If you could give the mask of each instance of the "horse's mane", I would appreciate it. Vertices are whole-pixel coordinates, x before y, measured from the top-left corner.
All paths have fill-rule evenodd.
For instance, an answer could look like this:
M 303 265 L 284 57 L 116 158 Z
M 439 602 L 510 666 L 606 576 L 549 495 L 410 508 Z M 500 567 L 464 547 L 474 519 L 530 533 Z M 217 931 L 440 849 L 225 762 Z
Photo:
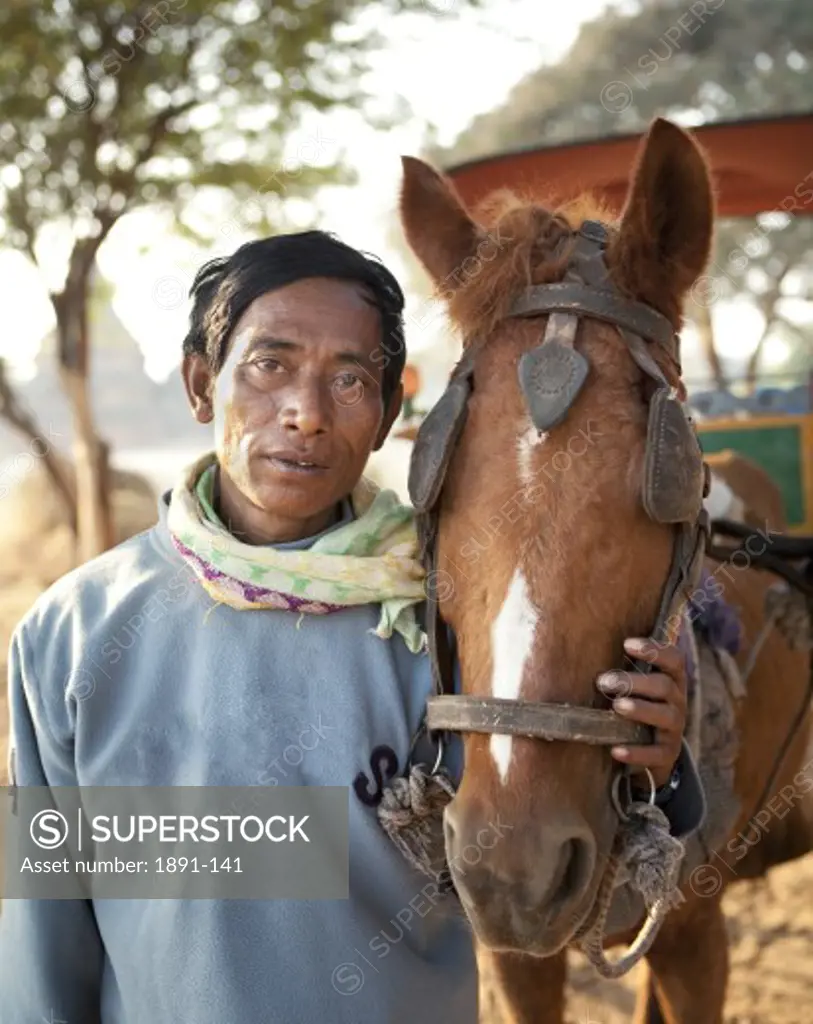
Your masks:
M 486 336 L 506 314 L 513 300 L 528 286 L 556 281 L 563 273 L 571 246 L 567 244 L 586 218 L 612 223 L 614 218 L 602 204 L 589 194 L 550 209 L 540 205 L 539 201 L 510 190 L 499 190 L 489 195 L 473 212 L 472 216 L 481 228 L 482 240 L 471 260 L 467 260 L 440 290 L 448 303 L 449 316 L 466 337 Z

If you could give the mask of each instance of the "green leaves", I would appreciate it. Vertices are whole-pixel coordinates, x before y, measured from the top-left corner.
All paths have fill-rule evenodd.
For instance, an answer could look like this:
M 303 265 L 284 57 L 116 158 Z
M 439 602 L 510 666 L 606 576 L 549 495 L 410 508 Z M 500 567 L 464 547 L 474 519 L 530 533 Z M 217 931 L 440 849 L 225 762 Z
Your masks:
M 238 206 L 252 205 L 244 226 L 266 231 L 282 196 L 308 197 L 321 184 L 343 180 L 340 146 L 314 135 L 289 154 L 285 141 L 307 116 L 339 106 L 362 106 L 367 99 L 362 82 L 367 53 L 390 16 L 401 11 L 427 11 L 424 0 L 220 0 L 155 0 L 149 3 L 99 3 L 95 0 L 70 0 L 41 7 L 32 0 L 21 0 L 0 6 L 0 126 L 0 168 L 17 168 L 0 175 L 0 207 L 4 242 L 30 249 L 39 229 L 48 221 L 90 217 L 102 238 L 119 216 L 145 203 L 160 202 L 181 211 L 192 189 L 213 186 L 231 191 Z

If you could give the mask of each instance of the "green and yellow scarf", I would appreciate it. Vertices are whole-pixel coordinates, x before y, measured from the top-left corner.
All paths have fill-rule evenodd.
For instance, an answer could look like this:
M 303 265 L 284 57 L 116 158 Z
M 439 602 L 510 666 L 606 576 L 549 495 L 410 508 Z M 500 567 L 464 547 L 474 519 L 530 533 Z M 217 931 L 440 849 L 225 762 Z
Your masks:
M 356 518 L 319 537 L 307 551 L 285 550 L 242 543 L 227 530 L 213 511 L 213 491 L 217 464 L 215 454 L 210 452 L 188 467 L 172 492 L 167 523 L 174 546 L 193 569 L 202 586 L 216 601 L 238 609 L 278 609 L 310 614 L 328 614 L 356 605 L 381 604 L 381 617 L 374 634 L 385 639 L 398 632 L 414 654 L 425 648 L 426 638 L 415 617 L 415 606 L 425 600 L 423 568 L 419 560 L 413 509 L 402 504 L 393 490 L 382 490 L 364 476 L 350 496 Z

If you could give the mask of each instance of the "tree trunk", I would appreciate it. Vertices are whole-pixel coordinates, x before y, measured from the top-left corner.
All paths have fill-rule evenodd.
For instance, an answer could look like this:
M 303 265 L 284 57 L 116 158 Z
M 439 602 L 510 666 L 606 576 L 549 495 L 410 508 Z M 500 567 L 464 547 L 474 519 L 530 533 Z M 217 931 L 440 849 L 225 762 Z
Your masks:
M 38 424 L 34 415 L 24 407 L 10 385 L 5 374 L 5 369 L 0 362 L 0 415 L 17 431 L 29 439 L 31 453 L 42 460 L 43 469 L 64 504 L 69 524 L 75 535 L 77 534 L 77 518 L 76 497 L 73 481 L 66 477 L 55 449 Z
M 716 389 L 723 391 L 727 389 L 727 384 L 721 363 L 715 347 L 713 325 L 710 306 L 704 303 L 693 303 L 692 317 L 698 333 L 700 344 L 710 370 Z
M 753 394 L 756 388 L 757 377 L 763 349 L 768 336 L 771 324 L 767 323 L 754 351 L 749 358 L 746 369 L 745 374 L 746 393 L 750 395 Z
M 114 537 L 109 482 L 108 447 L 97 435 L 94 423 L 89 383 L 89 342 L 87 308 L 88 278 L 72 281 L 70 274 L 65 291 L 55 299 L 60 377 L 71 408 L 74 430 L 74 457 L 76 476 L 78 557 L 80 564 L 108 550 L 114 543 Z

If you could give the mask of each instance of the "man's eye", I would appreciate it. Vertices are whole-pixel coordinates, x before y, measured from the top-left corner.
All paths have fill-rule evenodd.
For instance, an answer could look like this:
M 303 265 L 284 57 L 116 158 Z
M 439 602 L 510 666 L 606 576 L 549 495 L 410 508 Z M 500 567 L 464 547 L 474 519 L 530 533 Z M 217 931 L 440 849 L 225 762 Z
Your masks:
M 336 380 L 336 386 L 342 389 L 359 389 L 363 387 L 363 383 L 361 379 L 358 375 L 351 373 L 346 373 L 339 376 Z
M 282 369 L 282 365 L 278 360 L 266 357 L 254 361 L 254 365 L 262 370 L 270 372 L 275 372 L 278 370 Z

